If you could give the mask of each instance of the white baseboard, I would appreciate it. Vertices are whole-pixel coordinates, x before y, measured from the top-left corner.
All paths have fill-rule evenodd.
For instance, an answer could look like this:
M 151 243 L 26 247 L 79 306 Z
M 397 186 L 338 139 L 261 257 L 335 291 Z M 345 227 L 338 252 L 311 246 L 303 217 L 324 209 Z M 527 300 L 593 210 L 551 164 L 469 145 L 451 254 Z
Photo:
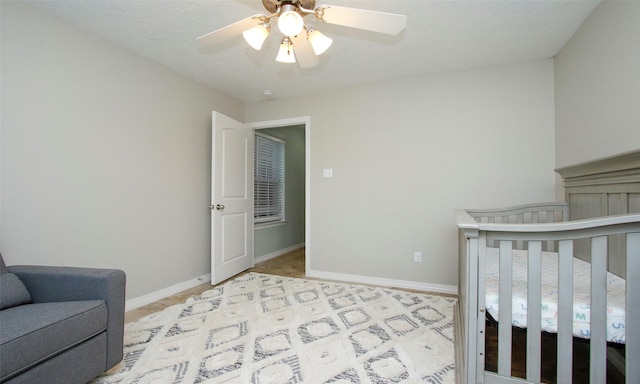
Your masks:
M 201 276 L 166 288 L 132 299 L 125 301 L 125 311 L 129 311 L 135 309 L 181 292 L 186 290 L 211 281 L 211 274 L 206 274 Z
M 402 280 L 398 280 L 367 276 L 347 274 L 313 270 L 309 270 L 305 273 L 309 277 L 357 283 L 381 286 L 415 290 L 438 293 L 457 295 L 458 293 L 458 286 L 434 284 L 419 282 Z
M 152 303 L 204 283 L 211 281 L 211 274 L 207 274 L 163 289 L 132 299 L 126 301 L 125 306 L 125 311 L 129 311 Z M 304 242 L 255 258 L 254 263 L 257 263 L 269 260 L 300 248 L 304 248 L 305 244 Z
M 297 244 L 263 255 L 258 257 L 254 258 L 254 263 L 258 263 L 266 261 L 282 255 L 295 250 L 305 247 L 305 242 Z
M 366 276 L 313 270 L 310 270 L 305 273 L 309 277 L 340 281 L 399 288 L 438 293 L 457 295 L 458 291 L 457 286 L 434 284 L 402 280 L 398 280 Z M 129 311 L 144 306 L 186 290 L 211 281 L 211 274 L 206 274 L 199 277 L 132 299 L 126 301 L 125 306 L 125 311 Z M 300 248 L 304 247 L 306 243 L 300 243 L 262 256 L 255 258 L 255 263 L 263 262 Z

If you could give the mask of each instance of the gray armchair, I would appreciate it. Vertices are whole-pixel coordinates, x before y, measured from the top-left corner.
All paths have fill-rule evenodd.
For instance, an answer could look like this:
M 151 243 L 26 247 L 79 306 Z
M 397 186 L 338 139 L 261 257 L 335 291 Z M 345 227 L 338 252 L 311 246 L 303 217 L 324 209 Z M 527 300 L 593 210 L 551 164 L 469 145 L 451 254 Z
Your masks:
M 37 266 L 5 266 L 0 255 L 0 270 L 2 305 L 0 312 L 0 382 L 13 384 L 24 383 L 85 383 L 119 363 L 123 357 L 124 312 L 125 296 L 125 274 L 122 270 L 85 268 Z

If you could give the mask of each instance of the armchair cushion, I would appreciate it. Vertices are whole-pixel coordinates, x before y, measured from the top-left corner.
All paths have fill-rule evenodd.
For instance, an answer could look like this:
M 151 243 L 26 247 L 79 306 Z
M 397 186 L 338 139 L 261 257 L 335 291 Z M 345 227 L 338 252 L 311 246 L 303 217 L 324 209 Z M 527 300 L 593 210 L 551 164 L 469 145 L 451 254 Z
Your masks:
M 21 280 L 13 273 L 0 274 L 0 310 L 24 304 L 29 304 L 32 300 L 29 292 Z
M 70 349 L 99 334 L 107 329 L 107 309 L 104 300 L 89 300 L 87 301 L 77 301 L 34 304 L 14 307 L 4 310 L 2 314 L 2 327 L 0 327 L 0 338 L 2 347 L 0 351 L 0 369 L 2 373 L 0 380 L 20 373 L 60 353 Z

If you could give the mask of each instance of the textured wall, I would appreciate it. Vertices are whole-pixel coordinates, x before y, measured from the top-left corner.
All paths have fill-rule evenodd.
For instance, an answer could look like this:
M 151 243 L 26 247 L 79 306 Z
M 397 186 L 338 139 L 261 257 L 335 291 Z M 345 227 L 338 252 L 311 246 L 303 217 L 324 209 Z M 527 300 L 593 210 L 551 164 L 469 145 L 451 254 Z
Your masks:
M 556 132 L 556 166 L 560 167 L 634 150 L 640 148 L 640 1 L 613 1 L 607 0 L 600 3 L 555 58 Z
M 2 1 L 2 8 L 2 121 L 2 253 L 9 264 L 36 264 L 111 267 L 124 269 L 128 277 L 127 298 L 134 298 L 206 274 L 210 271 L 210 216 L 207 208 L 210 198 L 211 111 L 215 109 L 241 120 L 244 108 L 241 103 L 105 41 L 47 15 L 25 3 Z
M 303 115 L 310 115 L 311 196 L 310 205 L 310 253 L 312 270 L 454 286 L 457 282 L 457 234 L 452 209 L 511 205 L 536 201 L 554 200 L 553 61 L 546 61 L 430 76 L 387 83 L 344 88 L 335 92 L 318 94 L 304 98 L 286 99 L 248 104 L 245 121 L 277 119 Z M 413 263 L 413 251 L 424 251 L 423 264 Z M 322 178 L 324 168 L 333 168 L 334 178 Z

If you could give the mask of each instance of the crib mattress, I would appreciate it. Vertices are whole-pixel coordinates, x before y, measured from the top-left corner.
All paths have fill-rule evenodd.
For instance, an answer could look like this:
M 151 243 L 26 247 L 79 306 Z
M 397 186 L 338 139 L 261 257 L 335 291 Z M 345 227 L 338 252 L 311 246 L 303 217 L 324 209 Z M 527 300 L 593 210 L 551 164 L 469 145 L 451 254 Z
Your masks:
M 573 270 L 574 275 L 573 308 L 573 336 L 590 339 L 590 264 L 574 257 Z M 553 252 L 542 252 L 542 315 L 541 326 L 543 331 L 557 333 L 558 269 L 558 254 Z M 625 343 L 625 280 L 608 272 L 607 277 L 607 341 L 619 343 Z M 527 324 L 527 252 L 522 250 L 513 250 L 513 272 L 512 307 L 513 313 L 512 322 L 515 327 L 526 328 Z M 499 252 L 497 248 L 487 248 L 486 283 L 486 309 L 493 318 L 499 321 Z

